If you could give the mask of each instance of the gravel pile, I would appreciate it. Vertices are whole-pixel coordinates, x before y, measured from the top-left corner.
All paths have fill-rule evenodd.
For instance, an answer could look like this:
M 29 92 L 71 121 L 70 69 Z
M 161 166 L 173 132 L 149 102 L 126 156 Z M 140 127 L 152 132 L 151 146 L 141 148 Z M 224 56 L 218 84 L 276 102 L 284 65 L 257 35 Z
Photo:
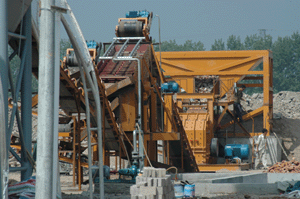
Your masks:
M 274 119 L 279 119 L 283 117 L 291 119 L 300 119 L 300 92 L 282 91 L 278 93 L 273 95 L 273 115 Z M 246 102 L 242 102 L 242 106 L 248 111 L 249 110 L 254 110 L 262 106 L 263 104 L 263 94 L 261 93 L 255 93 L 251 95 L 244 94 L 245 99 L 250 101 L 250 105 L 249 106 Z

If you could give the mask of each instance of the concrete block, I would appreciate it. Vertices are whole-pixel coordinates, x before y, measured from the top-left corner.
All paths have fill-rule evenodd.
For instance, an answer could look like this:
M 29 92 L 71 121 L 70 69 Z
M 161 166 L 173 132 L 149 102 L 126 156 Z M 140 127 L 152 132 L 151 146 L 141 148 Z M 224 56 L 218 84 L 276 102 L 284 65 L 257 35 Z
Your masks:
M 157 191 L 156 193 L 156 187 L 140 187 L 140 194 L 145 195 L 156 195 Z
M 167 187 L 156 187 L 157 193 L 158 195 L 162 195 L 167 193 L 168 191 L 167 192 Z
M 143 172 L 142 176 L 145 177 L 147 176 L 147 171 L 148 171 L 147 167 L 145 167 L 143 168 Z
M 158 179 L 157 178 L 153 178 L 153 187 L 157 187 L 158 185 Z
M 147 181 L 148 186 L 153 186 L 153 178 L 148 178 Z
M 147 186 L 147 182 L 141 182 L 137 184 L 136 183 L 137 187 L 142 187 Z
M 146 199 L 155 199 L 155 195 L 148 195 L 147 194 Z
M 139 195 L 138 199 L 146 199 L 146 196 L 144 195 Z
M 160 178 L 165 177 L 166 173 L 166 169 L 158 169 L 158 177 Z
M 131 199 L 139 199 L 138 195 L 131 195 Z
M 164 187 L 166 184 L 166 179 L 164 178 L 157 178 L 157 186 L 160 187 Z
M 130 188 L 130 194 L 133 195 L 138 195 L 139 193 L 139 187 L 136 185 L 132 185 Z
M 152 173 L 151 177 L 155 178 L 156 176 L 157 178 L 156 174 L 156 170 L 154 169 L 150 170 L 152 171 Z
M 165 197 L 167 196 L 163 195 L 159 195 L 158 194 L 157 199 L 169 199 Z
M 143 181 L 143 177 L 141 176 L 137 176 L 136 179 L 136 184 L 137 184 Z

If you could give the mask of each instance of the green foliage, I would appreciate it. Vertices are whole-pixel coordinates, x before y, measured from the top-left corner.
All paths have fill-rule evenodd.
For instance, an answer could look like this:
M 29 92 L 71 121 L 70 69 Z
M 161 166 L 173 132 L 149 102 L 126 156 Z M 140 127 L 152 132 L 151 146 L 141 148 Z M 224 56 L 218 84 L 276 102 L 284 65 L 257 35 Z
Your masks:
M 203 51 L 205 50 L 204 45 L 201 41 L 196 42 L 192 42 L 192 40 L 188 40 L 182 45 L 177 44 L 175 40 L 169 40 L 169 42 L 167 41 L 163 41 L 161 44 L 161 51 Z M 157 44 L 154 48 L 155 51 L 159 51 L 159 45 Z M 155 40 L 153 40 L 153 43 L 155 43 Z
M 243 50 L 245 49 L 244 45 L 241 41 L 240 36 L 236 37 L 235 35 L 231 35 L 227 40 L 227 50 Z
M 218 39 L 217 41 L 216 39 L 214 43 L 211 47 L 211 51 L 216 51 L 225 50 L 225 43 L 221 40 L 223 39 Z

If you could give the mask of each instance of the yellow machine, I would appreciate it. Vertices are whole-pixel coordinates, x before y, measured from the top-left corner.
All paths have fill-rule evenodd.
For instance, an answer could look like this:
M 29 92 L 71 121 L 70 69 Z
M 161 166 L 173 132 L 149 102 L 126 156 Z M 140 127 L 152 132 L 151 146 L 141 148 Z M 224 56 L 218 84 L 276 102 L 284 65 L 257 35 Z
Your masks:
M 173 96 L 174 102 L 178 111 L 190 145 L 196 160 L 199 170 L 213 171 L 225 168 L 231 170 L 236 170 L 238 165 L 234 164 L 211 164 L 216 162 L 216 158 L 212 157 L 217 155 L 216 151 L 217 143 L 211 146 L 212 138 L 224 136 L 226 131 L 228 137 L 250 137 L 258 134 L 262 129 L 255 129 L 254 122 L 263 124 L 269 131 L 272 130 L 273 104 L 273 87 L 272 54 L 270 51 L 216 51 L 212 52 L 202 51 L 198 52 L 161 52 L 162 66 L 165 76 L 169 80 L 176 81 L 183 92 Z M 230 105 L 233 104 L 233 94 L 235 85 L 239 87 L 244 80 L 260 80 L 263 82 L 257 83 L 242 83 L 247 87 L 262 87 L 264 96 L 263 106 L 244 115 L 242 119 L 245 121 L 249 120 L 253 127 L 247 128 L 242 124 L 234 121 L 234 112 L 230 109 Z M 211 79 L 211 90 L 205 88 L 201 90 L 198 85 L 201 80 Z M 239 129 L 227 129 L 236 124 L 241 128 Z M 256 70 L 260 63 L 264 64 L 262 70 Z M 223 121 L 225 114 L 232 118 Z M 165 130 L 169 131 L 169 124 L 166 122 Z M 157 59 L 159 59 L 160 53 L 156 53 Z M 172 103 L 165 106 L 173 107 Z M 164 96 L 168 98 L 172 96 Z
M 258 121 L 268 130 L 272 130 L 273 104 L 273 88 L 272 53 L 268 51 L 228 51 L 168 52 L 162 52 L 161 56 L 163 73 L 159 67 L 160 53 L 154 52 L 149 34 L 152 17 L 152 13 L 146 12 L 131 12 L 124 18 L 120 20 L 115 32 L 118 38 L 114 38 L 112 43 L 104 44 L 104 54 L 100 58 L 94 47 L 90 51 L 98 77 L 98 83 L 103 113 L 103 150 L 104 164 L 110 166 L 110 156 L 119 157 L 119 168 L 125 168 L 122 159 L 133 160 L 134 164 L 151 165 L 161 167 L 175 166 L 187 172 L 212 171 L 223 169 L 233 170 L 249 168 L 249 164 L 216 164 L 219 151 L 218 137 L 250 137 L 258 134 L 262 130 L 254 128 Z M 77 165 L 79 182 L 80 185 L 82 177 L 80 168 L 88 165 L 81 160 L 81 153 L 86 149 L 80 145 L 86 137 L 86 122 L 80 115 L 85 109 L 84 95 L 76 60 L 72 53 L 72 49 L 68 49 L 67 56 L 61 64 L 61 88 L 60 101 L 61 109 L 75 121 L 67 131 L 59 133 L 63 140 L 70 143 L 70 147 L 61 151 L 60 159 Z M 234 88 L 239 86 L 244 83 L 248 87 L 262 87 L 264 96 L 263 106 L 244 115 L 245 126 L 235 121 L 232 109 Z M 163 161 L 158 163 L 158 154 L 163 154 Z M 164 144 L 161 151 L 158 147 L 158 140 Z M 93 135 L 93 142 L 97 142 L 97 136 L 96 131 Z M 77 155 L 70 157 L 66 156 L 67 151 Z M 92 123 L 95 113 L 91 106 Z M 98 148 L 94 144 L 93 150 L 96 155 Z M 262 62 L 262 70 L 256 70 Z M 138 146 L 133 143 L 139 138 Z M 211 85 L 207 87 L 207 81 Z M 92 161 L 98 161 L 94 157 Z

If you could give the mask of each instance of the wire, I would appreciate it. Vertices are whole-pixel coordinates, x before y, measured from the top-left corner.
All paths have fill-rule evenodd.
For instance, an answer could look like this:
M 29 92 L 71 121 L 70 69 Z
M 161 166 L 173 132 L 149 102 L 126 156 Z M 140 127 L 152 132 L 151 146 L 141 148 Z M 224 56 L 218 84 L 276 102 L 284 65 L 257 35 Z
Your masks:
M 142 141 L 142 147 L 143 145 L 144 152 L 149 163 L 151 167 L 153 167 L 147 154 L 144 146 L 144 144 Z M 137 124 L 138 129 L 139 133 L 139 136 L 142 136 L 141 133 L 140 127 L 138 123 Z M 139 144 L 140 144 L 140 143 L 139 142 Z
M 169 167 L 166 171 L 167 171 L 173 168 L 176 170 L 175 177 L 175 181 L 179 180 L 178 179 L 177 177 L 178 169 L 174 166 Z

